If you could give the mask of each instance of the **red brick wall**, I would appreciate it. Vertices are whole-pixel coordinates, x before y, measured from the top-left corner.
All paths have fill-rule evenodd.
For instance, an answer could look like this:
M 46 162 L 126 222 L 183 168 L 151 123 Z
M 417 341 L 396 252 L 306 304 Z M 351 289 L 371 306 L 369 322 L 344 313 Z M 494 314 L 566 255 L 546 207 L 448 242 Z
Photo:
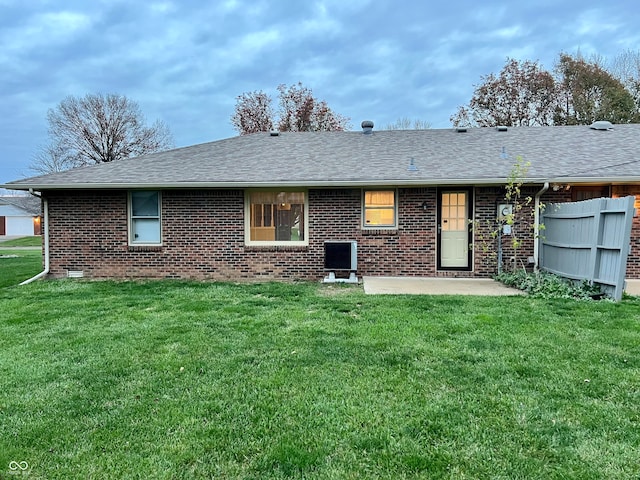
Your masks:
M 504 187 L 479 187 L 475 188 L 474 237 L 474 276 L 491 276 L 496 274 L 498 270 L 498 239 L 495 234 L 500 230 L 496 221 L 498 204 L 505 203 L 511 203 L 504 198 L 505 191 Z M 516 215 L 516 221 L 513 226 L 511 235 L 502 234 L 501 238 L 502 244 L 502 266 L 505 271 L 509 271 L 514 267 L 532 270 L 534 265 L 528 261 L 534 254 L 534 243 L 537 235 L 544 235 L 544 231 L 535 232 L 534 205 L 535 195 L 540 191 L 542 187 L 523 187 L 519 201 L 522 208 Z M 571 201 L 571 192 L 564 191 L 556 192 L 549 190 L 542 195 L 541 200 L 542 208 L 546 203 Z M 514 234 L 519 245 L 514 249 Z M 527 197 L 531 199 L 528 203 Z
M 159 247 L 129 247 L 127 230 L 127 195 L 125 191 L 101 192 L 48 193 L 49 208 L 51 275 L 58 277 L 66 276 L 68 271 L 83 271 L 85 278 L 134 278 L 139 277 L 217 279 L 319 279 L 326 275 L 323 268 L 323 241 L 328 240 L 358 240 L 359 274 L 394 275 L 435 275 L 435 211 L 424 211 L 420 206 L 424 200 L 435 206 L 435 189 L 402 189 L 399 195 L 399 230 L 390 232 L 382 230 L 362 232 L 361 227 L 361 191 L 357 189 L 309 190 L 309 247 L 250 247 L 244 245 L 244 195 L 241 190 L 205 191 L 164 191 L 162 195 L 162 227 L 163 245 Z
M 353 199 L 350 206 L 352 211 L 353 225 L 351 234 L 358 242 L 359 274 L 366 275 L 401 276 L 436 276 L 436 208 L 437 200 L 435 188 L 417 188 L 413 189 L 398 189 L 398 230 L 361 230 L 361 190 L 349 190 Z M 424 201 L 431 207 L 425 211 L 422 207 Z M 331 202 L 327 206 L 327 214 L 331 215 Z
M 482 276 L 490 276 L 497 273 L 497 249 L 498 241 L 493 232 L 497 230 L 496 216 L 497 200 L 503 196 L 503 189 L 499 187 L 486 187 L 484 188 L 476 188 L 474 194 L 475 209 L 472 223 L 474 244 L 474 269 L 477 275 Z
M 512 226 L 512 234 L 508 235 L 503 233 L 497 222 L 497 211 L 499 203 L 509 203 L 504 198 L 504 187 L 477 187 L 475 191 L 475 212 L 473 225 L 474 231 L 474 269 L 477 276 L 490 276 L 498 273 L 498 241 L 502 242 L 502 269 L 511 270 L 515 264 L 519 268 L 531 268 L 527 258 L 533 255 L 533 226 L 534 220 L 532 215 L 533 205 L 524 205 L 524 199 L 527 195 L 532 197 L 536 193 L 523 190 L 521 202 L 522 208 L 516 216 L 516 221 Z M 519 246 L 514 249 L 513 244 L 514 238 L 519 242 Z
M 127 195 L 125 191 L 104 192 L 97 195 L 90 192 L 77 192 L 72 194 L 48 193 L 49 207 L 51 275 L 66 276 L 69 270 L 81 270 L 87 278 L 174 278 L 219 279 L 306 278 L 309 251 L 297 251 L 281 248 L 264 251 L 244 246 L 244 198 L 242 190 L 208 191 L 164 191 L 162 195 L 162 246 L 142 247 L 128 245 L 127 220 Z
M 244 245 L 244 194 L 242 190 L 163 191 L 162 196 L 162 227 L 163 245 L 158 247 L 132 247 L 128 246 L 127 219 L 127 191 L 82 192 L 48 192 L 50 241 L 51 276 L 65 277 L 68 271 L 83 271 L 86 278 L 181 278 L 235 280 L 305 279 L 318 280 L 327 274 L 323 269 L 323 241 L 328 240 L 356 240 L 358 244 L 358 275 L 455 276 L 490 276 L 496 272 L 496 261 L 489 251 L 483 251 L 483 241 L 493 250 L 497 241 L 488 237 L 488 227 L 483 223 L 495 221 L 497 200 L 504 194 L 502 188 L 476 188 L 474 218 L 481 225 L 474 230 L 474 268 L 473 272 L 437 271 L 436 212 L 437 192 L 435 188 L 399 188 L 398 230 L 361 230 L 361 189 L 313 189 L 309 191 L 309 247 L 249 247 Z M 518 251 L 519 259 L 526 265 L 527 257 L 533 255 L 533 241 L 530 235 Z M 543 201 L 564 201 L 556 194 L 548 193 Z M 636 256 L 633 271 L 640 276 L 637 254 L 640 244 L 635 243 Z M 510 259 L 509 238 L 505 237 L 505 259 Z M 640 242 L 640 226 L 635 219 L 636 242 Z M 532 231 L 529 226 L 519 226 L 522 236 Z M 421 206 L 425 200 L 430 207 L 425 211 Z

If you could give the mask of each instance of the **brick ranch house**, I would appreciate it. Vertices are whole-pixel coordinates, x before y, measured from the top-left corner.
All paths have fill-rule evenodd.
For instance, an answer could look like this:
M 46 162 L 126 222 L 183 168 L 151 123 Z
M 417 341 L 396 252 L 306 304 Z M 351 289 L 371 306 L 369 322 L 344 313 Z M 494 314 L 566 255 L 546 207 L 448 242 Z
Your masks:
M 504 203 L 504 187 L 517 156 L 531 163 L 522 192 L 542 203 L 579 200 L 603 196 L 640 195 L 640 125 L 614 125 L 599 122 L 591 126 L 446 129 L 394 131 L 375 131 L 363 121 L 363 131 L 257 133 L 84 168 L 11 182 L 4 188 L 29 191 L 42 197 L 48 249 L 46 272 L 53 277 L 80 276 L 91 278 L 181 278 L 233 280 L 318 280 L 324 278 L 324 241 L 357 241 L 357 275 L 449 277 L 487 277 L 496 273 L 495 240 L 485 241 L 495 224 L 498 206 Z M 517 229 L 528 232 L 517 261 L 530 267 L 537 256 L 531 217 Z M 640 279 L 640 222 L 635 218 L 627 277 Z M 506 236 L 504 258 L 511 259 Z

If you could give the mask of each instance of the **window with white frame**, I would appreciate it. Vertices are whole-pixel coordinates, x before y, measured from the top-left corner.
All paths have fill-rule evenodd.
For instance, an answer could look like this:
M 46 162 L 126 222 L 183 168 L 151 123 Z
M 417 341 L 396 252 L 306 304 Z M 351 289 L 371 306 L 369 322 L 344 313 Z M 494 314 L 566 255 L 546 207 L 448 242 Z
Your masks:
M 363 195 L 363 228 L 395 228 L 397 224 L 397 196 L 395 190 L 364 190 Z
M 129 214 L 130 236 L 130 244 L 158 245 L 161 244 L 161 199 L 160 192 L 156 191 L 132 191 L 129 195 Z
M 267 244 L 307 245 L 307 220 L 306 193 L 302 191 L 250 191 L 246 195 L 245 228 L 245 238 L 247 244 Z

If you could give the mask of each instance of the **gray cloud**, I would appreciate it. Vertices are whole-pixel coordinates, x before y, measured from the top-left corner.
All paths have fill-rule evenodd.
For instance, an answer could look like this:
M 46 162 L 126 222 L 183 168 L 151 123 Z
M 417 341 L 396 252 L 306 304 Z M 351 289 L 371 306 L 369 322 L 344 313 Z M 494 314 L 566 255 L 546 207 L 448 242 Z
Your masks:
M 401 117 L 430 121 L 434 127 L 445 129 L 458 106 L 467 103 L 480 76 L 499 71 L 508 57 L 540 61 L 549 70 L 560 52 L 598 54 L 608 59 L 640 44 L 640 11 L 632 0 L 613 0 L 603 5 L 580 1 L 505 2 L 500 0 L 443 2 L 432 5 L 411 2 L 326 0 L 314 2 L 229 0 L 225 2 L 175 1 L 134 2 L 107 0 L 88 2 L 78 0 L 17 2 L 0 1 L 0 92 L 0 184 L 29 174 L 27 167 L 38 146 L 46 143 L 46 112 L 68 95 L 82 96 L 87 93 L 121 93 L 138 102 L 150 122 L 160 118 L 170 126 L 178 147 L 236 135 L 229 121 L 238 94 L 261 89 L 275 97 L 277 84 L 302 82 L 336 111 L 351 118 L 355 129 L 365 117 L 381 128 Z

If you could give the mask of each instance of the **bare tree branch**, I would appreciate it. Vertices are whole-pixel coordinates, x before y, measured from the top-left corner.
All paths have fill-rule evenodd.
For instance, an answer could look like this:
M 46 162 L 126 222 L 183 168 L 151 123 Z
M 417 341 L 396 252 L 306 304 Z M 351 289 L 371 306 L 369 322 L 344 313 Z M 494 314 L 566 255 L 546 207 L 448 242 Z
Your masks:
M 633 97 L 636 111 L 640 113 L 640 51 L 627 50 L 615 58 L 612 65 L 611 70 L 612 75 L 619 80 Z
M 68 157 L 63 149 L 54 144 L 50 144 L 39 149 L 34 156 L 29 166 L 29 169 L 38 174 L 44 174 L 60 172 L 68 170 L 74 167 L 72 159 Z
M 31 169 L 40 173 L 48 173 L 86 165 L 109 162 L 120 159 L 165 150 L 173 146 L 172 135 L 164 122 L 157 121 L 150 127 L 145 126 L 145 119 L 137 103 L 124 96 L 115 94 L 101 95 L 89 94 L 81 98 L 70 96 L 66 98 L 54 109 L 50 109 L 47 114 L 49 128 L 50 144 L 39 151 L 34 157 Z
M 403 117 L 396 120 L 396 122 L 389 124 L 384 128 L 387 130 L 423 130 L 431 128 L 431 123 L 427 121 L 418 119 L 412 120 L 407 117 Z

